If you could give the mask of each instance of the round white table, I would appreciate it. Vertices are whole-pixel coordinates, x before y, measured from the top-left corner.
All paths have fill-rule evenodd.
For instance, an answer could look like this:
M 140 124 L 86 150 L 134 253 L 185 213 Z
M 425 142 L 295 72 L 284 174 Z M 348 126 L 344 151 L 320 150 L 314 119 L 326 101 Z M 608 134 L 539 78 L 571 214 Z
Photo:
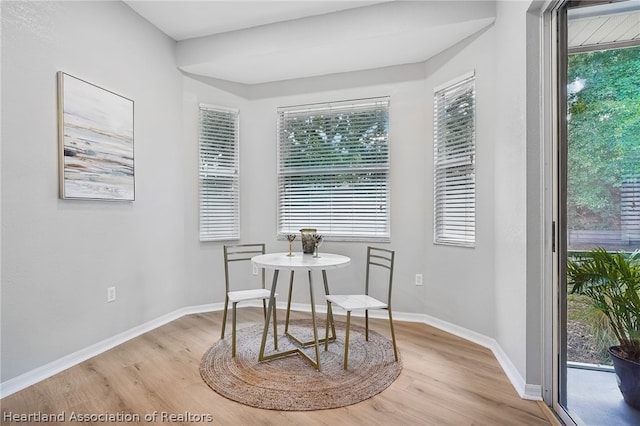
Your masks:
M 260 268 L 274 270 L 268 309 L 258 359 L 264 361 L 297 353 L 304 357 L 310 364 L 320 371 L 319 343 L 314 302 L 312 272 L 318 270 L 322 272 L 325 294 L 329 294 L 328 282 L 326 273 L 327 269 L 335 269 L 347 266 L 351 261 L 350 257 L 331 253 L 320 253 L 317 257 L 312 254 L 292 253 L 292 257 L 287 253 L 270 253 L 262 255 L 252 257 L 252 263 Z M 285 334 L 303 346 L 313 344 L 315 348 L 315 361 L 299 348 L 265 355 L 265 348 L 272 311 L 275 307 L 275 297 L 278 275 L 281 270 L 291 271 L 290 278 L 289 295 L 287 305 L 287 311 L 285 323 Z M 303 342 L 291 335 L 288 331 L 289 317 L 294 275 L 295 271 L 307 271 L 308 275 L 313 331 L 313 341 Z M 332 339 L 335 340 L 335 329 L 330 306 L 327 313 L 332 329 Z
M 270 253 L 256 256 L 251 259 L 256 266 L 267 269 L 276 270 L 288 270 L 292 271 L 299 270 L 323 270 L 340 268 L 348 265 L 351 261 L 349 257 L 342 255 L 330 253 L 320 253 L 318 258 L 311 254 L 304 254 L 296 252 L 291 256 L 286 253 Z

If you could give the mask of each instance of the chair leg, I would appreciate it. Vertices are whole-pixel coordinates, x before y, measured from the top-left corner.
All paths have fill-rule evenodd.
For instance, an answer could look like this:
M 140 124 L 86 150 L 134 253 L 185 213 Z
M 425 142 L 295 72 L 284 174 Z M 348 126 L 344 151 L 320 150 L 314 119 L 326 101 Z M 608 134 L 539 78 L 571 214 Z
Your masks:
M 328 303 L 328 307 L 327 314 L 329 316 L 330 320 L 331 327 L 332 333 L 332 339 L 335 340 L 336 338 L 335 324 L 332 312 L 332 307 L 330 303 Z M 323 270 L 322 273 L 324 287 L 325 291 L 325 295 L 329 295 L 330 294 L 327 277 L 326 270 Z
M 390 325 L 392 341 L 393 345 L 394 352 L 394 356 L 396 363 L 398 360 L 398 354 L 395 336 L 391 310 L 390 308 L 388 309 Z
M 327 301 L 327 313 L 326 320 L 325 337 L 324 350 L 326 351 L 328 350 L 329 332 L 329 326 L 330 318 L 329 318 L 331 310 L 331 302 Z
M 344 359 L 343 366 L 344 370 L 347 370 L 348 362 L 348 355 L 349 335 L 350 325 L 351 311 L 347 311 L 347 318 L 346 327 L 345 342 Z
M 369 323 L 368 310 L 365 310 L 365 339 L 368 343 L 369 339 L 369 329 L 368 325 Z
M 274 334 L 274 349 L 277 350 L 278 348 L 277 324 L 276 305 L 275 300 L 274 299 L 273 308 L 273 322 L 274 322 L 273 326 Z
M 329 302 L 328 305 L 327 318 L 329 321 L 329 323 L 331 327 L 331 339 L 335 341 L 336 337 L 335 323 L 332 311 L 332 306 Z
M 263 307 L 263 316 L 266 321 L 267 309 L 266 300 L 264 299 L 262 299 Z
M 233 302 L 232 315 L 232 357 L 236 357 L 236 314 L 237 302 Z
M 226 322 L 227 318 L 228 300 L 228 296 L 225 296 L 225 304 L 223 313 L 222 326 L 221 339 L 224 339 L 225 333 Z

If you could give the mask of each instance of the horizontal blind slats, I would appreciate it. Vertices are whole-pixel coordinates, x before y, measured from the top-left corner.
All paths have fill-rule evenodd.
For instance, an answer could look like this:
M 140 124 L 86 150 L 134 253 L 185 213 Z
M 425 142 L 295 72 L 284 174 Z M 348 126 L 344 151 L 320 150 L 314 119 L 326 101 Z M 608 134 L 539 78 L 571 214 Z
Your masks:
M 474 75 L 438 91 L 434 95 L 434 238 L 436 242 L 464 246 L 473 246 L 475 242 L 475 90 Z
M 278 120 L 278 233 L 283 234 L 296 232 L 301 228 L 313 226 L 326 236 L 349 239 L 388 238 L 390 234 L 388 204 L 390 187 L 389 182 L 388 99 L 359 102 L 352 101 L 308 106 L 280 108 Z
M 200 241 L 208 241 L 238 239 L 240 226 L 239 221 L 239 175 L 238 132 L 238 112 L 200 106 L 200 169 L 199 173 L 200 183 L 199 197 L 200 201 Z

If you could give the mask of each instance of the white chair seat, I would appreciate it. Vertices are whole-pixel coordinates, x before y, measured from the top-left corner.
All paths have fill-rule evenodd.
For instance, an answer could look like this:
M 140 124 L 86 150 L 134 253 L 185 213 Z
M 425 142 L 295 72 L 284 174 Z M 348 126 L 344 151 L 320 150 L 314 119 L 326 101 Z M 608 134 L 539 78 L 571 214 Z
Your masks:
M 390 328 L 394 352 L 394 358 L 397 363 L 398 355 L 393 324 L 391 308 L 391 292 L 393 275 L 395 252 L 391 250 L 372 247 L 367 247 L 366 275 L 365 276 L 365 290 L 362 294 L 340 295 L 326 295 L 327 305 L 327 310 L 325 340 L 325 351 L 328 351 L 329 333 L 329 328 L 335 329 L 333 324 L 332 305 L 335 304 L 346 311 L 346 320 L 343 369 L 348 369 L 349 335 L 351 316 L 352 311 L 357 310 L 365 310 L 365 341 L 369 340 L 368 310 L 386 309 L 388 313 Z M 383 270 L 377 281 L 382 283 L 385 271 L 386 270 L 388 281 L 387 287 L 388 293 L 388 299 L 386 303 L 368 295 L 369 294 L 370 274 L 372 267 Z M 333 334 L 335 337 L 335 330 Z
M 251 300 L 269 299 L 270 295 L 270 291 L 266 289 L 250 289 L 248 290 L 232 291 L 228 293 L 229 301 L 234 302 L 239 302 Z
M 265 289 L 265 271 L 263 268 L 260 275 L 261 287 L 249 289 L 230 291 L 231 281 L 235 282 L 244 278 L 245 282 L 244 287 L 249 287 L 248 283 L 256 281 L 258 277 L 250 278 L 250 274 L 256 275 L 254 268 L 250 266 L 252 262 L 251 259 L 257 255 L 265 255 L 265 243 L 255 243 L 253 244 L 227 245 L 223 246 L 224 258 L 225 288 L 226 292 L 222 322 L 221 339 L 225 339 L 225 331 L 227 319 L 227 314 L 229 302 L 231 302 L 233 307 L 232 318 L 232 343 L 231 347 L 232 357 L 236 356 L 236 309 L 239 302 L 254 300 L 262 300 L 263 310 L 266 320 L 267 310 L 267 305 L 266 301 L 270 298 L 270 290 Z M 276 351 L 278 347 L 277 340 L 277 316 L 275 306 L 272 310 L 273 316 L 274 348 Z M 239 265 L 239 266 L 231 268 L 230 264 Z M 232 268 L 235 272 L 231 273 Z
M 327 295 L 326 299 L 330 302 L 338 306 L 347 311 L 359 310 L 382 309 L 387 309 L 387 304 L 367 295 L 361 294 L 356 295 Z

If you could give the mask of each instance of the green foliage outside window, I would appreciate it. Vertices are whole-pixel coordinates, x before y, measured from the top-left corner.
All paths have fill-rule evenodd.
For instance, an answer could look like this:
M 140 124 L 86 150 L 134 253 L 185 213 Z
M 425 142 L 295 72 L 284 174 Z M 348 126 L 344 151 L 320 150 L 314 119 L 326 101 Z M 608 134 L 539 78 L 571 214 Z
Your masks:
M 568 66 L 568 190 L 567 204 L 569 228 L 587 230 L 620 230 L 620 189 L 624 181 L 640 178 L 640 47 L 627 48 L 581 53 L 570 55 Z
M 359 111 L 342 114 L 314 115 L 292 117 L 286 121 L 285 136 L 289 143 L 282 165 L 296 169 L 323 168 L 338 169 L 342 168 L 365 167 L 387 161 L 388 150 L 387 135 L 387 125 L 388 115 L 383 111 Z

